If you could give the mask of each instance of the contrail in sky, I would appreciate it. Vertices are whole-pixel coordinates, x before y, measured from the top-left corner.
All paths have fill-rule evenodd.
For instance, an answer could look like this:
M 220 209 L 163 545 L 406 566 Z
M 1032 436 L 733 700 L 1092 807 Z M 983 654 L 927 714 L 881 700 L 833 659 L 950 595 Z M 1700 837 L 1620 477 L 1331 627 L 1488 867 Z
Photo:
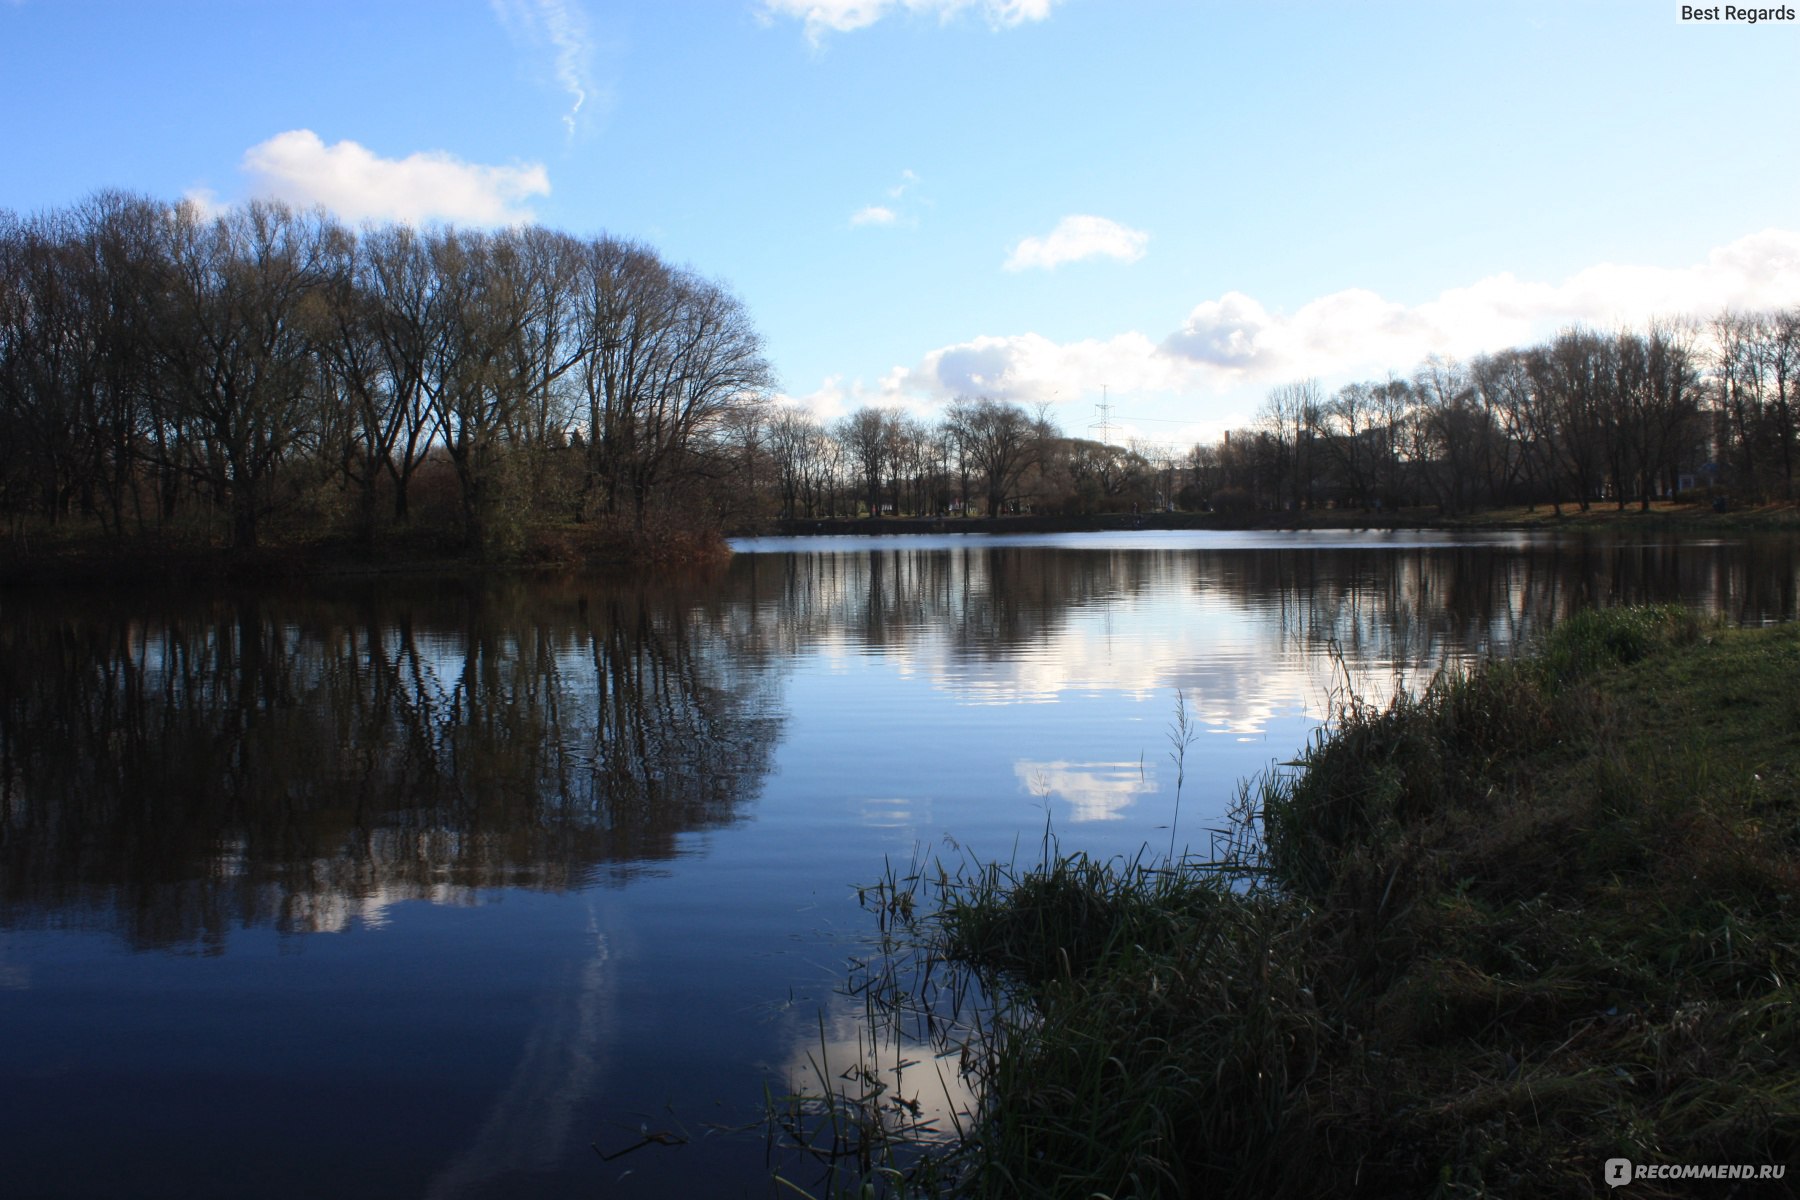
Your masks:
M 522 27 L 532 35 L 547 40 L 555 52 L 553 70 L 556 83 L 570 98 L 570 108 L 561 118 L 570 138 L 575 135 L 579 117 L 592 89 L 588 74 L 588 63 L 593 53 L 585 13 L 575 0 L 493 0 L 493 7 L 503 24 L 515 29 Z

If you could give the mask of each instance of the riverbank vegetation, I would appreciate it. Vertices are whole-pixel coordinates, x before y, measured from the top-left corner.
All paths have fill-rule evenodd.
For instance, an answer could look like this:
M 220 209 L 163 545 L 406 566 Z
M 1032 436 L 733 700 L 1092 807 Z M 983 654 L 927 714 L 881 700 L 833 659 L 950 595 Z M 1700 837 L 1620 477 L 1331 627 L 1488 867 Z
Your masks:
M 374 560 L 397 553 L 514 561 L 573 551 L 623 554 L 717 545 L 737 485 L 728 448 L 739 425 L 765 400 L 774 380 L 745 307 L 723 286 L 663 261 L 651 248 L 603 236 L 584 240 L 535 226 L 489 232 L 376 225 L 353 231 L 326 216 L 259 201 L 218 212 L 105 193 L 77 207 L 24 220 L 0 213 L 0 507 L 8 522 L 7 555 L 29 565 L 67 554 L 201 555 L 215 546 L 278 561 L 269 549 L 332 558 L 359 546 Z
M 838 1128 L 862 1128 L 856 1186 L 988 1196 L 1586 1196 L 1602 1190 L 1605 1161 L 1785 1166 L 1785 1184 L 1740 1184 L 1732 1194 L 1781 1194 L 1800 1170 L 1800 1027 L 1794 1001 L 1800 962 L 1800 711 L 1793 695 L 1800 627 L 1742 631 L 1703 626 L 1678 609 L 1587 611 L 1561 624 L 1536 656 L 1442 677 L 1421 695 L 1377 708 L 1346 696 L 1329 728 L 1294 762 L 1245 787 L 1235 828 L 1209 859 L 1104 864 L 1047 849 L 1041 865 L 923 869 L 883 880 L 867 894 L 895 941 L 857 980 L 881 1029 L 906 1025 L 972 1080 L 983 1100 L 953 1123 L 907 1124 L 918 1103 L 877 1088 L 837 1100 Z M 1632 1196 L 1691 1195 L 1692 1183 L 1635 1181 Z

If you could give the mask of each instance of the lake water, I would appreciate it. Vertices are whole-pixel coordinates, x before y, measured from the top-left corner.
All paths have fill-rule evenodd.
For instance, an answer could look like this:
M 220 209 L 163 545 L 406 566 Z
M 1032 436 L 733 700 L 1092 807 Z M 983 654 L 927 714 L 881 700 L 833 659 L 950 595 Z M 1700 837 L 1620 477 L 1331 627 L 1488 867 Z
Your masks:
M 720 572 L 650 585 L 591 579 L 321 584 L 306 590 L 0 594 L 0 1092 L 10 1098 L 0 1142 L 7 1196 L 770 1196 L 762 1100 L 853 1057 L 859 1008 L 834 990 L 874 927 L 854 887 L 913 860 L 1036 859 L 1047 829 L 1067 852 L 1200 851 L 1240 779 L 1292 754 L 1315 730 L 1344 669 L 1369 695 L 1422 681 L 1441 663 L 1506 652 L 1580 604 L 1677 600 L 1745 624 L 1793 619 L 1800 585 L 1795 539 L 1668 540 L 1490 534 L 1160 534 L 749 540 Z M 1179 698 L 1193 728 L 1178 811 L 1170 732 Z

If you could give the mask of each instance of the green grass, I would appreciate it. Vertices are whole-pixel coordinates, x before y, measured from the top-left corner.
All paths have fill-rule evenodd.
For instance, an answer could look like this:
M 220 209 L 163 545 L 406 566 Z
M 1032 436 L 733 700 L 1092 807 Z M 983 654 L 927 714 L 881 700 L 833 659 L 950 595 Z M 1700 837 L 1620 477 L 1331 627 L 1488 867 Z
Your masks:
M 1452 527 L 1521 529 L 1606 528 L 1636 529 L 1655 528 L 1692 532 L 1711 531 L 1720 532 L 1791 531 L 1800 526 L 1800 507 L 1792 501 L 1743 500 L 1733 498 L 1726 512 L 1716 512 L 1707 502 L 1677 503 L 1658 499 L 1645 511 L 1634 500 L 1621 509 L 1612 501 L 1594 502 L 1585 513 L 1573 502 L 1564 502 L 1560 516 L 1548 502 L 1528 507 L 1519 505 L 1495 507 L 1445 518 L 1440 523 Z
M 1564 622 L 1533 656 L 1438 679 L 1421 695 L 1378 708 L 1350 700 L 1295 765 L 1246 784 L 1239 819 L 1256 835 L 1221 862 L 1100 862 L 1047 850 L 1036 868 L 970 867 L 957 874 L 917 871 L 874 891 L 911 964 L 878 966 L 870 1019 L 931 1010 L 933 996 L 984 997 L 978 1021 L 941 1021 L 939 1043 L 978 1084 L 983 1100 L 953 1145 L 929 1150 L 930 1171 L 856 1177 L 876 1192 L 989 1196 L 1591 1196 L 1605 1161 L 1787 1164 L 1791 1190 L 1800 1162 L 1800 627 L 1745 632 L 1704 626 L 1676 608 L 1588 612 Z M 1694 1183 L 1641 1181 L 1620 1196 L 1691 1195 Z

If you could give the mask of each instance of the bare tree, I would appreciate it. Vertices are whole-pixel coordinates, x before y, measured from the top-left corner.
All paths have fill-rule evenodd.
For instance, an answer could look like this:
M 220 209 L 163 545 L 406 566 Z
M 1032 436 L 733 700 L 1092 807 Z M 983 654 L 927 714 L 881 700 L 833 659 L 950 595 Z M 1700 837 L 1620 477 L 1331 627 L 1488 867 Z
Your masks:
M 72 418 L 92 384 L 95 361 L 71 266 L 72 222 L 64 215 L 53 215 L 28 222 L 9 220 L 0 229 L 0 433 L 6 437 L 7 485 L 16 502 L 33 493 L 38 507 L 53 523 L 63 518 L 76 490 L 79 473 L 78 429 Z
M 1543 457 L 1539 443 L 1535 411 L 1537 403 L 1526 352 L 1511 349 L 1478 358 L 1472 362 L 1469 375 L 1495 435 L 1497 472 L 1491 477 L 1490 496 L 1491 501 L 1514 500 L 1522 489 L 1527 506 L 1535 508 L 1544 475 Z
M 441 442 L 455 470 L 461 495 L 464 536 L 469 545 L 484 551 L 500 548 L 510 528 L 503 515 L 506 487 L 501 477 L 506 437 L 516 423 L 520 395 L 505 386 L 504 354 L 514 327 L 527 319 L 519 294 L 502 282 L 491 235 L 448 229 L 434 233 L 430 245 L 432 264 L 439 281 L 438 301 L 445 309 L 427 373 L 429 393 Z
M 1763 373 L 1754 315 L 1726 311 L 1713 319 L 1711 329 L 1714 351 L 1713 374 L 1717 391 L 1716 400 L 1726 437 L 1736 452 L 1739 473 L 1746 483 L 1754 486 L 1761 461 L 1760 450 L 1764 435 Z
M 602 238 L 589 244 L 581 275 L 578 314 L 585 354 L 576 371 L 586 405 L 592 470 L 604 489 L 606 511 L 615 512 L 626 506 L 641 529 L 653 495 L 711 472 L 703 446 L 730 411 L 764 400 L 774 377 L 743 304 L 721 286 L 665 264 L 647 248 Z
M 164 223 L 163 252 L 168 268 L 153 337 L 176 423 L 194 448 L 185 465 L 232 514 L 232 544 L 240 549 L 257 546 L 260 520 L 273 506 L 272 486 L 277 468 L 313 428 L 310 346 L 302 306 L 322 278 L 323 240 L 320 224 L 278 203 L 255 201 L 210 219 L 189 203 L 171 212 Z
M 1037 424 L 1021 406 L 984 397 L 972 399 L 960 397 L 951 404 L 946 415 L 946 426 L 952 433 L 964 461 L 973 476 L 982 484 L 989 517 L 995 517 L 1041 449 Z
M 870 516 L 880 516 L 882 486 L 894 448 L 895 414 L 873 406 L 865 406 L 841 419 L 836 426 L 836 437 L 849 461 L 854 467 L 862 488 L 864 501 Z
M 774 410 L 768 421 L 766 440 L 769 446 L 781 499 L 780 510 L 783 518 L 791 520 L 797 517 L 804 496 L 807 518 L 814 517 L 812 497 L 808 494 L 807 483 L 818 448 L 817 439 L 822 430 L 816 418 L 808 410 L 789 406 Z
M 1324 407 L 1321 390 L 1316 380 L 1308 379 L 1278 386 L 1268 394 L 1259 414 L 1261 424 L 1271 435 L 1280 458 L 1278 474 L 1288 487 L 1290 505 L 1312 507 L 1315 499 L 1315 484 L 1317 471 L 1316 436 L 1321 428 Z
M 355 296 L 370 335 L 374 338 L 386 389 L 379 403 L 365 415 L 372 419 L 364 434 L 378 450 L 381 466 L 388 472 L 393 488 L 393 514 L 397 521 L 406 521 L 410 514 L 409 490 L 413 476 L 426 457 L 438 429 L 433 370 L 441 364 L 437 350 L 450 336 L 445 324 L 455 315 L 444 301 L 442 281 L 434 269 L 428 241 L 410 227 L 395 225 L 366 231 L 357 245 Z
M 1416 374 L 1414 393 L 1418 401 L 1418 452 L 1415 467 L 1443 512 L 1467 511 L 1473 504 L 1476 485 L 1485 477 L 1491 478 L 1494 453 L 1493 428 L 1485 410 L 1478 403 L 1467 372 L 1455 361 L 1431 356 Z
M 1560 334 L 1541 356 L 1533 356 L 1534 379 L 1564 472 L 1563 487 L 1573 491 L 1580 510 L 1587 511 L 1601 492 L 1607 448 L 1609 396 L 1616 372 L 1613 361 L 1617 349 L 1612 339 L 1589 330 L 1572 329 Z
M 1321 425 L 1324 432 L 1326 451 L 1344 482 L 1347 500 L 1365 510 L 1369 508 L 1374 484 L 1374 461 L 1378 451 L 1371 426 L 1374 406 L 1372 386 L 1366 383 L 1353 383 L 1340 388 L 1324 408 Z

